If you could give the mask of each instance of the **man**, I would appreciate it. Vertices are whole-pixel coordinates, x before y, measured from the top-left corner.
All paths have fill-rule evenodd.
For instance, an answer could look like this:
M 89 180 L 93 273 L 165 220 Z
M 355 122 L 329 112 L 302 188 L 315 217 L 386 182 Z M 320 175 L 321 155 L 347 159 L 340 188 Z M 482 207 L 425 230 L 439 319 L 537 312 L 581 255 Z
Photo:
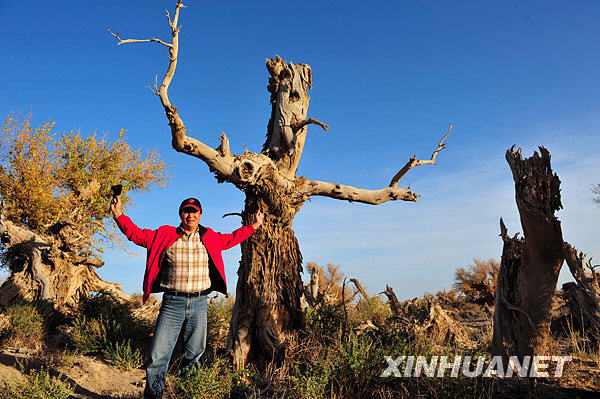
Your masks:
M 189 366 L 197 363 L 205 348 L 207 324 L 207 294 L 216 291 L 227 294 L 226 281 L 221 251 L 231 248 L 248 238 L 262 224 L 264 215 L 259 211 L 254 214 L 252 224 L 244 226 L 230 234 L 221 234 L 199 224 L 202 214 L 201 202 L 194 198 L 184 199 L 179 208 L 180 224 L 177 228 L 173 226 L 161 226 L 157 230 L 141 229 L 122 213 L 120 196 L 115 196 L 111 202 L 111 212 L 118 226 L 128 239 L 147 249 L 146 269 L 143 285 L 143 302 L 146 302 L 151 292 L 164 292 L 162 304 L 155 328 L 151 351 L 151 360 L 147 368 L 147 376 L 144 394 L 145 398 L 161 398 L 167 371 L 172 352 L 182 328 L 185 348 L 184 366 Z

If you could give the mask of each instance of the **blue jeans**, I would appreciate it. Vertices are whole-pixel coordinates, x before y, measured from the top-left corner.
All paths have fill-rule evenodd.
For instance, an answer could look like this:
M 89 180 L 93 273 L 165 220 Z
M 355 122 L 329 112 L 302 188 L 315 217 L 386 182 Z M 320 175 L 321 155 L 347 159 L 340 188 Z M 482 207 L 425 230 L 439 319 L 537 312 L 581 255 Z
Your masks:
M 204 352 L 206 344 L 207 326 L 207 295 L 189 298 L 164 294 L 160 312 L 156 323 L 151 352 L 151 360 L 147 367 L 147 376 L 144 398 L 161 399 L 170 359 L 180 333 L 183 328 L 183 336 L 185 348 L 184 365 L 191 366 L 197 363 Z

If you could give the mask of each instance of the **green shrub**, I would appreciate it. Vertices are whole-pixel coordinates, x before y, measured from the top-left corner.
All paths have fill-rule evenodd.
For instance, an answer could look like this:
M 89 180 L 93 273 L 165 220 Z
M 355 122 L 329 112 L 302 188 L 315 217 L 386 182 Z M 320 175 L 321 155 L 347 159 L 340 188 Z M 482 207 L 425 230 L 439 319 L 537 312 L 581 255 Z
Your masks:
M 171 397 L 179 399 L 216 399 L 229 397 L 236 393 L 240 393 L 247 389 L 247 385 L 244 381 L 244 372 L 234 372 L 225 359 L 220 359 L 210 364 L 203 366 L 198 365 L 175 376 L 172 382 L 172 392 Z
M 205 356 L 209 356 L 211 360 L 216 358 L 217 353 L 224 353 L 226 350 L 226 344 L 233 305 L 233 299 L 230 297 L 209 302 L 207 306 L 207 348 Z
M 41 357 L 43 364 L 50 369 L 54 369 L 65 366 L 69 366 L 73 365 L 75 361 L 74 356 L 74 352 L 67 350 L 60 350 L 55 348 L 51 348 L 46 351 Z
M 59 378 L 53 378 L 45 367 L 39 370 L 32 369 L 26 376 L 25 381 L 17 381 L 11 382 L 0 389 L 0 396 L 9 399 L 67 399 L 72 393 L 71 388 L 68 382 L 63 381 Z
M 350 307 L 349 314 L 353 325 L 359 325 L 370 320 L 375 326 L 379 326 L 383 325 L 385 321 L 392 316 L 392 312 L 390 306 L 382 301 L 379 297 L 371 297 L 368 299 L 359 301 L 355 306 Z
M 10 318 L 11 322 L 5 330 L 0 333 L 0 341 L 2 345 L 34 347 L 38 349 L 43 345 L 45 335 L 44 322 L 44 318 L 35 305 L 28 304 L 26 305 L 17 305 L 9 307 L 4 313 Z
M 142 363 L 142 359 L 141 352 L 137 349 L 133 349 L 129 341 L 122 341 L 124 342 L 109 343 L 106 348 L 102 352 L 105 360 L 110 364 L 123 370 L 129 370 L 135 368 L 140 367 Z
M 344 318 L 343 307 L 321 302 L 317 307 L 310 307 L 305 310 L 306 329 L 310 333 L 328 338 L 333 340 L 339 334 L 343 326 Z
M 111 340 L 108 337 L 107 331 L 109 323 L 104 321 L 102 317 L 89 320 L 84 316 L 79 319 L 74 319 L 73 324 L 74 328 L 71 335 L 75 349 L 79 352 L 85 354 L 93 354 L 102 352 L 102 350 L 106 349 Z M 113 321 L 110 325 L 115 325 Z
M 329 386 L 331 375 L 331 369 L 330 365 L 327 361 L 325 357 L 314 363 L 306 363 L 302 364 L 296 363 L 293 366 L 289 377 L 289 381 L 292 397 L 298 399 L 318 399 L 326 397 L 327 387 Z
M 121 346 L 127 341 L 132 353 L 143 350 L 149 342 L 151 327 L 148 323 L 135 319 L 132 315 L 130 305 L 116 302 L 110 295 L 100 293 L 83 301 L 80 305 L 80 312 L 81 316 L 73 321 L 73 329 L 71 336 L 75 349 L 84 354 L 96 354 L 115 353 L 117 344 Z
M 338 355 L 335 359 L 336 372 L 347 374 L 355 378 L 359 378 L 367 376 L 369 370 L 375 366 L 378 370 L 383 359 L 383 355 L 377 358 L 374 358 L 380 354 L 379 348 L 375 348 L 373 340 L 368 335 L 364 334 L 359 335 L 352 334 L 339 346 Z

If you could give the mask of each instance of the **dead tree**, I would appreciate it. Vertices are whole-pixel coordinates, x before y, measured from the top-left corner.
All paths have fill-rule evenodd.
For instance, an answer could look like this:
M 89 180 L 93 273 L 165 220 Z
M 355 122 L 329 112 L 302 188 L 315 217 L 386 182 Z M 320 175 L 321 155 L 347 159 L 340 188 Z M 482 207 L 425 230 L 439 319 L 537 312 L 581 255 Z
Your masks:
M 554 212 L 562 208 L 560 196 L 560 181 L 557 175 L 552 172 L 550 161 L 550 153 L 543 147 L 530 158 L 523 159 L 520 148 L 516 153 L 513 147 L 506 152 L 506 159 L 511 169 L 515 185 L 515 195 L 524 237 L 519 239 L 517 234 L 510 238 L 501 218 L 501 236 L 504 242 L 501 264 L 497 280 L 492 349 L 493 355 L 514 356 L 523 356 L 543 353 L 545 341 L 549 332 L 552 301 L 561 267 L 564 260 L 561 226 Z
M 582 331 L 588 329 L 595 333 L 596 339 L 600 339 L 600 275 L 594 269 L 600 265 L 592 265 L 591 258 L 586 262 L 586 257 L 583 253 L 579 252 L 568 243 L 564 243 L 565 260 L 576 282 L 571 282 L 563 284 L 563 289 L 566 300 L 571 312 L 574 326 Z
M 317 268 L 318 267 L 314 266 L 309 268 L 311 273 L 310 283 L 304 286 L 303 292 L 301 298 L 301 308 L 304 309 L 308 307 L 312 307 L 320 300 L 322 300 L 322 296 L 319 290 L 319 276 L 317 272 Z
M 252 213 L 259 209 L 266 214 L 265 222 L 260 230 L 242 244 L 242 256 L 238 273 L 238 281 L 229 337 L 229 343 L 236 366 L 241 366 L 247 361 L 263 364 L 283 358 L 289 337 L 304 326 L 300 303 L 303 287 L 301 278 L 302 256 L 292 226 L 293 219 L 304 203 L 312 196 L 324 196 L 336 199 L 375 205 L 394 200 L 417 201 L 419 196 L 407 188 L 397 187 L 400 180 L 413 167 L 425 164 L 435 164 L 436 156 L 445 146 L 444 141 L 450 132 L 443 137 L 429 160 L 418 160 L 414 155 L 392 178 L 388 186 L 380 189 L 361 189 L 342 184 L 310 180 L 296 175 L 306 138 L 308 125 L 314 124 L 328 131 L 328 125 L 307 116 L 309 103 L 308 90 L 312 88 L 312 72 L 309 65 L 284 61 L 278 56 L 266 62 L 269 78 L 268 90 L 270 94 L 271 114 L 267 127 L 266 139 L 260 153 L 245 151 L 241 154 L 231 154 L 228 137 L 223 133 L 220 137 L 221 144 L 215 150 L 198 139 L 187 136 L 185 127 L 176 107 L 170 102 L 167 91 L 173 78 L 178 60 L 178 41 L 181 28 L 178 23 L 182 2 L 178 0 L 172 20 L 167 10 L 167 18 L 172 38 L 169 43 L 156 38 L 146 39 L 121 39 L 118 33 L 112 33 L 120 44 L 136 42 L 156 42 L 169 50 L 169 64 L 160 87 L 153 87 L 164 108 L 171 130 L 172 146 L 177 151 L 198 158 L 207 164 L 219 182 L 230 182 L 245 193 L 245 205 L 242 214 L 243 223 L 247 224 Z

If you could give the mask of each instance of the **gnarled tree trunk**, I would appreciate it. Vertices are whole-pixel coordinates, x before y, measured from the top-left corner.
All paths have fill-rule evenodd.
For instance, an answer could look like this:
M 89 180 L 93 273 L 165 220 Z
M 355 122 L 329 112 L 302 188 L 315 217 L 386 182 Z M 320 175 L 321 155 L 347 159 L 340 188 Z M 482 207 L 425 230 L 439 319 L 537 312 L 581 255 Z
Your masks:
M 50 228 L 48 234 L 41 234 L 11 221 L 6 218 L 2 209 L 0 209 L 0 237 L 5 248 L 3 263 L 9 267 L 10 275 L 0 287 L 0 305 L 4 306 L 23 302 L 48 301 L 57 307 L 76 306 L 80 299 L 92 292 L 106 291 L 118 300 L 125 301 L 130 299 L 120 288 L 120 284 L 103 281 L 94 270 L 104 264 L 95 257 L 79 256 L 75 250 L 78 246 L 77 232 L 69 225 L 58 223 Z
M 501 219 L 501 235 L 504 242 L 501 264 L 497 280 L 492 351 L 494 355 L 513 356 L 523 357 L 527 355 L 542 354 L 546 338 L 549 332 L 552 301 L 560 269 L 564 260 L 562 235 L 560 223 L 554 214 L 561 206 L 558 175 L 552 173 L 549 151 L 540 146 L 541 157 L 536 151 L 531 158 L 523 159 L 520 148 L 517 152 L 510 148 L 505 155 L 513 175 L 516 201 L 525 238 L 509 237 Z
M 187 136 L 185 128 L 177 109 L 168 99 L 168 88 L 173 78 L 178 58 L 179 13 L 183 3 L 178 0 L 173 18 L 166 12 L 172 38 L 170 43 L 157 39 L 121 39 L 118 33 L 113 35 L 120 44 L 136 42 L 155 42 L 167 47 L 169 52 L 169 65 L 160 87 L 155 87 L 155 94 L 159 96 L 170 125 L 172 145 L 175 150 L 199 158 L 207 164 L 219 182 L 230 182 L 247 194 L 243 219 L 246 224 L 251 212 L 260 209 L 266 214 L 264 225 L 243 244 L 236 298 L 230 330 L 229 343 L 236 365 L 243 366 L 246 361 L 251 360 L 263 365 L 267 362 L 282 359 L 286 343 L 303 324 L 300 300 L 302 294 L 301 267 L 302 258 L 292 227 L 293 219 L 304 202 L 315 195 L 376 205 L 392 200 L 417 201 L 419 196 L 408 189 L 399 188 L 398 183 L 411 168 L 425 164 L 435 164 L 436 155 L 445 147 L 444 141 L 451 131 L 443 137 L 429 160 L 418 160 L 414 155 L 391 180 L 387 187 L 375 190 L 361 189 L 336 183 L 313 181 L 296 175 L 307 134 L 307 125 L 314 124 L 328 130 L 327 125 L 313 118 L 307 118 L 309 102 L 308 89 L 312 88 L 312 71 L 308 65 L 283 61 L 279 56 L 268 60 L 270 102 L 272 107 L 267 132 L 267 138 L 260 153 L 245 152 L 236 156 L 231 153 L 228 140 L 224 133 L 220 136 L 221 144 L 216 150 L 194 138 Z
M 259 365 L 264 365 L 273 360 L 282 359 L 290 339 L 304 324 L 300 303 L 303 287 L 302 281 L 300 277 L 302 269 L 302 258 L 297 240 L 291 226 L 291 218 L 296 211 L 290 209 L 289 204 L 281 203 L 276 207 L 268 206 L 263 198 L 247 192 L 246 205 L 244 213 L 246 218 L 258 209 L 284 209 L 288 211 L 288 216 L 267 214 L 267 223 L 242 244 L 242 256 L 239 269 L 236 296 L 230 328 L 229 343 L 236 365 L 240 368 L 247 360 Z

